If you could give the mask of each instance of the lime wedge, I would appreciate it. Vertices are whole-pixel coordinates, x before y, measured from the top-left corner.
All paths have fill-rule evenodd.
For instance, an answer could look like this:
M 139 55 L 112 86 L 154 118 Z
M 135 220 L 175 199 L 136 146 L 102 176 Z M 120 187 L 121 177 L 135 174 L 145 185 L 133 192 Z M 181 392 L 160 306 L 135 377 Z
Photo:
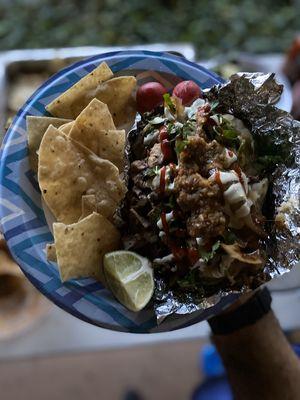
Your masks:
M 131 311 L 138 311 L 144 308 L 150 300 L 152 296 L 154 288 L 153 270 L 152 269 L 149 260 L 133 252 L 127 251 L 116 251 L 105 254 L 104 258 L 104 272 L 108 286 L 116 298 Z

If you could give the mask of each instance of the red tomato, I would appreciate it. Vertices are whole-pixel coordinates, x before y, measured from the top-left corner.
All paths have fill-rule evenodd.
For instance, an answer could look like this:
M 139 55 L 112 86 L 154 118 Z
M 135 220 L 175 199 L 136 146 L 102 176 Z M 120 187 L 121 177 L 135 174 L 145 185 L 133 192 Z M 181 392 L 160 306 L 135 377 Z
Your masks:
M 173 96 L 175 96 L 181 99 L 183 104 L 183 105 L 188 106 L 192 104 L 194 100 L 195 100 L 200 97 L 202 97 L 202 92 L 198 85 L 194 82 L 190 80 L 186 81 L 183 81 L 176 85 L 174 89 L 173 90 Z
M 163 94 L 167 93 L 167 89 L 161 84 L 157 82 L 148 82 L 138 88 L 136 97 L 137 105 L 137 109 L 141 114 L 148 111 L 152 111 L 156 107 L 163 103 Z
M 166 139 L 168 139 L 169 135 L 168 134 L 167 128 L 165 125 L 163 126 L 159 129 L 160 140 L 161 142 Z

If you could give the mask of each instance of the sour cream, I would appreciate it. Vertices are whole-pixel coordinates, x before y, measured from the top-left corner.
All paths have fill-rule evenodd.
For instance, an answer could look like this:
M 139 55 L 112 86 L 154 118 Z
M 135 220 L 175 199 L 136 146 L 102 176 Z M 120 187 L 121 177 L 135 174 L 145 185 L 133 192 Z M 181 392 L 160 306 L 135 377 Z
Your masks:
M 169 166 L 165 166 L 160 169 L 159 170 L 156 175 L 153 179 L 152 182 L 152 186 L 153 190 L 155 190 L 159 188 L 161 184 L 161 174 L 163 173 L 165 174 L 164 178 L 165 186 L 165 190 L 170 192 L 174 190 L 174 182 L 171 182 L 172 169 Z M 178 169 L 178 165 L 174 168 L 177 170 Z
M 223 153 L 224 159 L 224 167 L 226 168 L 230 167 L 233 163 L 237 161 L 237 156 L 233 151 L 226 148 L 225 148 Z
M 169 212 L 171 213 L 166 213 L 166 222 L 168 223 L 175 219 L 174 218 L 173 211 Z M 157 226 L 160 230 L 164 230 L 163 229 L 162 219 L 160 217 L 159 220 L 157 222 Z
M 210 179 L 220 183 L 224 187 L 230 185 L 223 193 L 225 204 L 225 209 L 231 220 L 231 225 L 236 225 L 236 219 L 242 219 L 249 215 L 252 203 L 252 202 L 248 197 L 248 179 L 242 171 L 238 174 L 234 169 L 229 171 L 218 171 L 213 174 Z M 236 206 L 239 204 L 241 205 L 236 209 Z

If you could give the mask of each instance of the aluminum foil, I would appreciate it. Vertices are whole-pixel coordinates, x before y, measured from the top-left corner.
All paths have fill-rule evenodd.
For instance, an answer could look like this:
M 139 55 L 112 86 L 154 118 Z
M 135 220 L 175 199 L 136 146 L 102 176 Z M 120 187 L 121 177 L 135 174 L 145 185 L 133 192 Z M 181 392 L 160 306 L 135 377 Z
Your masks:
M 284 157 L 284 164 L 279 165 L 273 173 L 268 177 L 270 182 L 269 193 L 267 201 L 270 238 L 267 245 L 268 261 L 263 271 L 255 283 L 255 288 L 274 277 L 289 271 L 300 259 L 300 204 L 300 122 L 294 120 L 289 113 L 279 109 L 275 106 L 281 95 L 283 87 L 276 82 L 274 74 L 252 73 L 240 73 L 232 76 L 229 82 L 222 85 L 217 85 L 206 91 L 207 98 L 211 101 L 217 101 L 222 112 L 231 113 L 242 120 L 248 126 L 258 143 L 264 143 L 263 152 L 268 148 L 280 152 Z M 155 309 L 158 322 L 162 321 L 165 317 L 171 314 L 189 314 L 195 311 L 204 310 L 217 304 L 223 297 L 233 293 L 241 293 L 252 289 L 244 287 L 237 291 L 233 291 L 226 289 L 207 297 L 184 294 L 177 294 L 166 288 L 164 282 L 156 280 Z

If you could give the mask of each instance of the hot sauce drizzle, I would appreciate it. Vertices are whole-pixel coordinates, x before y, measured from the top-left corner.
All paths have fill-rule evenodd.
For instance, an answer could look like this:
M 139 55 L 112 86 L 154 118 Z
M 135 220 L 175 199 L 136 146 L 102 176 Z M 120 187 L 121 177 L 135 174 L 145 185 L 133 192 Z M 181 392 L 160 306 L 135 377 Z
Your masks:
M 238 177 L 239 181 L 241 184 L 245 192 L 246 192 L 246 189 L 244 180 L 242 176 L 242 173 L 241 168 L 237 165 L 236 164 L 233 168 L 236 173 Z
M 161 149 L 163 156 L 164 163 L 172 160 L 173 158 L 173 151 L 170 143 L 168 139 L 169 136 L 168 133 L 166 126 L 162 126 L 159 131 L 159 136 L 161 144 Z
M 160 184 L 159 189 L 161 194 L 163 195 L 165 193 L 166 177 L 166 166 L 163 166 L 160 171 Z
M 221 189 L 223 188 L 223 186 L 220 176 L 220 172 L 218 169 L 215 173 L 215 180 L 217 184 L 218 184 Z

